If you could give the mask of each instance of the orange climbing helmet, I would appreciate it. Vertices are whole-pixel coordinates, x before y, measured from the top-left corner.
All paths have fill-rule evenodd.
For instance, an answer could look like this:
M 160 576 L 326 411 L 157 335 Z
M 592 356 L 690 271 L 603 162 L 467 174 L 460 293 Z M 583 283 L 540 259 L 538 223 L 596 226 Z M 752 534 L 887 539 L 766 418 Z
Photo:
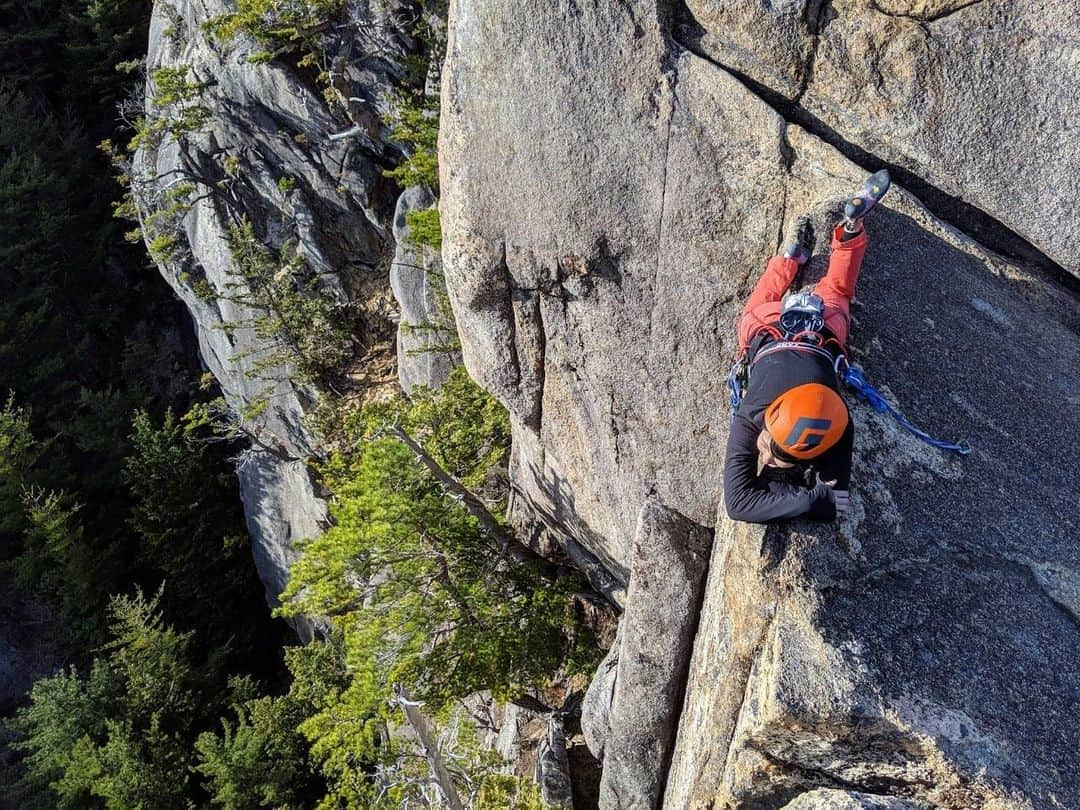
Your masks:
M 767 408 L 764 415 L 764 425 L 772 439 L 773 446 L 780 451 L 780 455 L 799 461 L 813 459 L 828 450 L 840 439 L 848 425 L 849 419 L 847 408 L 839 394 L 828 386 L 818 383 L 806 383 L 792 388 L 777 397 Z

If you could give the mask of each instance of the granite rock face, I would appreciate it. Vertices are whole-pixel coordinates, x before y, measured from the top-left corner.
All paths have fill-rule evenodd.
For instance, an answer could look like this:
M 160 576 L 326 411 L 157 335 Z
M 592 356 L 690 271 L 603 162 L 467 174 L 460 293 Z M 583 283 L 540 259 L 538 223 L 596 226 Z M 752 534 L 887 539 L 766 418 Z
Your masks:
M 724 384 L 739 305 L 799 217 L 807 215 L 816 235 L 816 255 L 798 283 L 809 283 L 824 270 L 828 228 L 866 172 L 806 130 L 789 123 L 737 77 L 680 46 L 684 9 L 667 4 L 458 0 L 452 3 L 440 146 L 445 271 L 470 373 L 508 404 L 516 433 L 512 474 L 519 497 L 556 530 L 588 548 L 624 581 L 632 565 L 638 506 L 649 496 L 716 536 L 681 710 L 663 806 L 667 808 L 821 806 L 828 800 L 877 801 L 893 806 L 1060 808 L 1080 804 L 1080 738 L 1073 722 L 1080 686 L 1076 491 L 1080 481 L 1069 449 L 1056 438 L 1080 397 L 1076 296 L 1039 271 L 991 252 L 952 223 L 940 221 L 899 184 L 868 223 L 870 242 L 855 303 L 850 355 L 911 418 L 934 435 L 968 438 L 975 451 L 964 459 L 944 456 L 860 404 L 852 405 L 858 433 L 851 514 L 838 525 L 763 528 L 733 523 L 717 509 L 728 409 Z M 975 174 L 999 171 L 996 140 L 965 152 Z M 1026 184 L 1038 184 L 1035 138 L 1013 168 Z M 800 25 L 790 25 L 776 59 L 801 59 Z M 615 699 L 603 753 L 609 759 L 621 724 Z M 972 199 L 992 217 L 1024 232 L 991 203 Z M 772 3 L 778 19 L 801 4 Z M 1057 97 L 1075 119 L 1075 96 Z M 631 806 L 642 797 L 625 794 L 615 806 Z M 630 585 L 625 615 L 635 610 Z
M 178 259 L 159 263 L 162 274 L 186 305 L 195 323 L 202 360 L 217 379 L 232 410 L 247 416 L 244 428 L 255 439 L 237 467 L 258 570 L 272 603 L 283 587 L 294 555 L 291 542 L 318 533 L 327 520 L 325 502 L 313 485 L 307 462 L 320 451 L 304 417 L 314 404 L 314 394 L 284 366 L 264 367 L 272 346 L 251 324 L 258 314 L 243 302 L 246 293 L 225 240 L 230 226 L 246 216 L 263 242 L 274 249 L 291 239 L 319 280 L 320 294 L 344 306 L 361 308 L 362 332 L 353 336 L 355 352 L 392 369 L 392 310 L 386 276 L 394 246 L 390 227 L 397 190 L 383 174 L 399 153 L 388 142 L 378 117 L 382 97 L 396 79 L 393 57 L 411 46 L 407 37 L 388 26 L 378 27 L 386 39 L 371 58 L 354 59 L 341 77 L 352 98 L 348 115 L 327 105 L 320 88 L 282 59 L 256 65 L 248 59 L 259 47 L 242 39 L 227 46 L 209 39 L 201 25 L 233 7 L 223 0 L 156 3 L 150 33 L 148 68 L 188 68 L 187 80 L 208 83 L 197 102 L 210 112 L 206 125 L 189 137 L 184 152 L 172 141 L 137 153 L 134 169 L 143 180 L 138 199 L 143 219 L 167 203 L 166 194 L 185 170 L 195 172 L 220 193 L 202 193 L 183 220 Z M 358 26 L 389 9 L 351 1 L 345 13 Z M 152 84 L 147 91 L 147 105 L 154 105 Z M 345 40 L 327 43 L 329 48 L 346 47 Z
M 405 392 L 410 393 L 415 386 L 438 387 L 460 361 L 460 354 L 457 350 L 455 325 L 441 302 L 446 295 L 441 268 L 441 256 L 430 248 L 413 243 L 407 219 L 407 213 L 431 207 L 436 201 L 426 189 L 414 187 L 404 191 L 398 199 L 393 222 L 393 233 L 396 247 L 390 271 L 390 283 L 399 309 L 396 341 L 398 380 Z
M 1074 195 L 1075 179 L 1080 173 L 1076 111 L 1080 101 L 1080 25 L 1075 4 L 1041 0 L 795 0 L 762 4 L 755 0 L 687 0 L 691 23 L 677 35 L 694 48 L 793 102 L 842 140 L 909 173 L 958 201 L 954 207 L 973 206 L 1027 239 L 1068 271 L 1080 275 L 1075 246 L 1080 235 L 1077 217 L 1060 217 L 1060 206 Z
M 497 2 L 452 4 L 440 140 L 444 270 L 462 336 L 463 357 L 472 376 L 508 404 L 515 433 L 514 478 L 531 502 L 624 573 L 640 505 L 652 488 L 662 504 L 705 526 L 714 518 L 724 420 L 716 407 L 730 360 L 729 331 L 740 289 L 774 249 L 783 205 L 785 171 L 779 137 L 784 122 L 763 104 L 739 110 L 739 127 L 725 125 L 721 109 L 734 109 L 745 92 L 738 82 L 700 59 L 670 52 L 658 20 L 632 4 L 614 4 L 579 14 L 564 4 L 526 2 L 513 11 Z M 741 168 L 726 174 L 701 169 L 737 161 Z M 497 55 L 488 52 L 493 41 L 508 43 Z

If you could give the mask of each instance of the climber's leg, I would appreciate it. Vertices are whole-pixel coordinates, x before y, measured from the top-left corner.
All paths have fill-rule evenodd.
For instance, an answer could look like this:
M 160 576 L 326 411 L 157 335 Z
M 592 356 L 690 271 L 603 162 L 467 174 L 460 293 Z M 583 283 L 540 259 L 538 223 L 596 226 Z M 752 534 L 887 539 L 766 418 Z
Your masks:
M 749 297 L 738 322 L 737 332 L 740 350 L 747 349 L 755 334 L 763 328 L 778 321 L 780 310 L 780 301 L 799 269 L 800 263 L 794 258 L 779 255 L 770 258 L 764 273 Z
M 861 221 L 888 191 L 891 185 L 890 173 L 884 168 L 867 177 L 861 188 L 846 202 L 844 212 L 845 224 L 849 225 L 852 230 L 856 230 Z
M 835 335 L 842 345 L 846 343 L 850 325 L 850 301 L 855 293 L 856 283 L 868 242 L 865 230 L 859 225 L 857 232 L 845 231 L 845 225 L 841 224 L 834 228 L 831 246 L 832 251 L 826 276 L 815 286 L 814 292 L 823 299 L 826 327 Z

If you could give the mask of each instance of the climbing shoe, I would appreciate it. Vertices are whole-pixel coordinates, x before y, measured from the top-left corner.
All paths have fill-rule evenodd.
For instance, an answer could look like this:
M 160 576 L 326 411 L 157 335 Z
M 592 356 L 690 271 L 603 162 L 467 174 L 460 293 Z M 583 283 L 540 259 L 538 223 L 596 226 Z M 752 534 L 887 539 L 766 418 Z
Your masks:
M 811 257 L 811 248 L 814 242 L 813 226 L 808 216 L 804 215 L 797 218 L 794 239 L 785 249 L 783 254 L 784 258 L 793 259 L 800 266 L 804 265 Z
M 861 220 L 882 198 L 889 189 L 891 182 L 890 175 L 885 168 L 869 176 L 861 188 L 847 202 L 844 209 L 845 229 L 852 231 L 857 231 Z
M 810 251 L 801 244 L 795 242 L 788 245 L 785 249 L 782 257 L 793 260 L 800 266 L 806 263 L 810 257 Z

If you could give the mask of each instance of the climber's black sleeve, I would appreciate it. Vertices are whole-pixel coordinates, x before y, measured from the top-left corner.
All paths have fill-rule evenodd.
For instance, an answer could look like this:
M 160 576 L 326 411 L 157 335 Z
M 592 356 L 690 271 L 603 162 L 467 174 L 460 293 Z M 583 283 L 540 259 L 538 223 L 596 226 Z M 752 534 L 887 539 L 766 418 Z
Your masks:
M 848 425 L 844 433 L 833 448 L 823 455 L 817 465 L 821 480 L 828 481 L 836 481 L 835 488 L 841 490 L 849 490 L 852 465 L 852 457 L 854 441 L 854 427 L 849 417 Z
M 733 519 L 755 523 L 765 523 L 803 516 L 820 519 L 833 519 L 836 513 L 830 487 L 820 484 L 811 489 L 768 479 L 757 474 L 758 453 L 756 443 L 760 428 L 742 414 L 737 414 L 732 423 L 726 450 L 724 472 L 724 493 L 727 512 Z

